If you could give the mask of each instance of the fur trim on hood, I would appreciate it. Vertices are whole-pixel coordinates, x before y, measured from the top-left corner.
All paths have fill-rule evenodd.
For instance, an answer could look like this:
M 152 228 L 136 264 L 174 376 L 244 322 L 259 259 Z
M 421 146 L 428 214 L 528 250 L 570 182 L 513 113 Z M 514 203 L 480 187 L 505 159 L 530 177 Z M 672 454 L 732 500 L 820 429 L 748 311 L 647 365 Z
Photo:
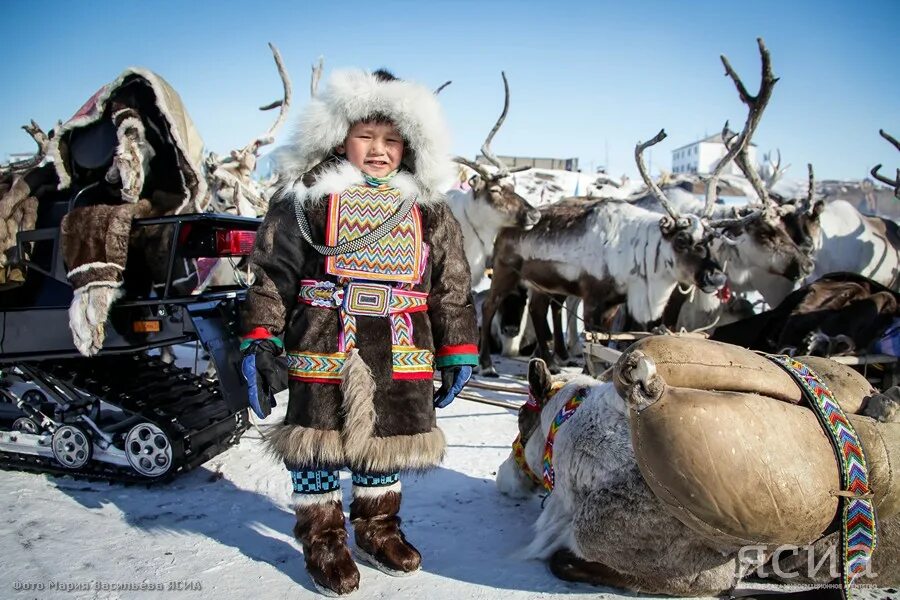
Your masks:
M 356 167 L 345 160 L 336 160 L 321 164 L 303 176 L 298 177 L 286 190 L 292 195 L 295 206 L 302 207 L 307 203 L 334 193 L 339 193 L 351 186 L 358 185 L 365 185 L 365 179 L 363 173 Z M 391 186 L 401 191 L 400 202 L 410 196 L 416 196 L 419 204 L 426 204 L 439 200 L 443 200 L 443 196 L 435 193 L 427 194 L 421 189 L 420 182 L 409 172 L 401 171 L 394 176 L 391 181 Z
M 376 114 L 384 115 L 393 121 L 406 143 L 403 162 L 411 172 L 424 196 L 429 197 L 440 193 L 451 185 L 456 172 L 449 158 L 449 136 L 441 108 L 432 91 L 418 84 L 399 80 L 382 82 L 372 74 L 361 69 L 334 71 L 321 93 L 311 100 L 300 117 L 297 129 L 290 143 L 282 153 L 284 174 L 295 180 L 306 171 L 332 154 L 333 150 L 343 143 L 352 124 Z

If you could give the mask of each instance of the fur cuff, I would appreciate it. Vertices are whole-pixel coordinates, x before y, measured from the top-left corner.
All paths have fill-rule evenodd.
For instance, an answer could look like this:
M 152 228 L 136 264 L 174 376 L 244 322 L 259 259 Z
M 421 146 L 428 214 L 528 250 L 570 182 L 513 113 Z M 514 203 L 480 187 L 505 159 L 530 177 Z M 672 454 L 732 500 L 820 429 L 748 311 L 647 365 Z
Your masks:
M 291 493 L 290 505 L 295 511 L 300 508 L 312 505 L 316 505 L 325 504 L 333 502 L 342 502 L 342 494 L 340 489 L 318 494 L 313 494 Z
M 112 304 L 122 296 L 121 283 L 109 282 L 94 282 L 91 286 L 76 289 L 69 310 L 69 324 L 75 346 L 83 356 L 94 356 L 102 349 L 105 336 L 105 326 Z
M 354 498 L 371 498 L 378 497 L 387 493 L 392 492 L 400 493 L 402 488 L 400 480 L 388 486 L 363 486 L 353 485 L 352 492 Z
M 370 370 L 356 349 L 349 353 L 342 374 L 342 382 L 344 426 L 342 431 L 317 429 L 289 424 L 273 427 L 266 436 L 268 451 L 288 464 L 299 465 L 309 468 L 336 468 L 346 466 L 359 473 L 388 473 L 413 470 L 421 470 L 436 466 L 442 461 L 446 445 L 443 432 L 436 427 L 430 431 L 416 434 L 380 437 L 375 435 L 376 412 L 374 405 L 375 383 Z

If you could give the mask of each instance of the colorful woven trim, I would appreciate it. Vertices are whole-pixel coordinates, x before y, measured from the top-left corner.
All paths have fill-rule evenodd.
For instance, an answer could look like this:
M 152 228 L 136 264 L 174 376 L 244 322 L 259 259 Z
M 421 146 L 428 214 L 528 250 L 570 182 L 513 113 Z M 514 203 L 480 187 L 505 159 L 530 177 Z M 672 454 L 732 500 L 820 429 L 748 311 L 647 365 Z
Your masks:
M 521 431 L 515 439 L 512 445 L 513 458 L 515 462 L 520 468 L 537 486 L 541 487 L 545 486 L 544 480 L 538 477 L 528 465 L 525 455 L 525 449 L 521 439 Z M 540 413 L 543 408 L 538 400 L 529 388 L 527 402 L 521 406 L 520 411 L 536 412 Z M 561 388 L 565 386 L 565 381 L 557 381 L 552 383 L 547 398 L 551 398 L 558 393 Z
M 268 329 L 261 327 L 257 327 L 241 337 L 240 348 L 242 352 L 247 349 L 250 345 L 259 340 L 270 340 L 277 346 L 282 349 L 284 348 L 283 343 L 281 339 L 271 334 Z
M 341 489 L 340 483 L 339 472 L 336 470 L 331 471 L 311 469 L 298 469 L 300 470 L 289 469 L 294 493 L 305 494 L 322 494 Z
M 288 373 L 290 378 L 307 382 L 341 384 L 341 375 L 347 354 L 343 352 L 327 354 L 291 351 L 287 353 L 288 365 Z
M 415 283 L 420 280 L 420 266 L 423 259 L 422 250 L 423 234 L 419 209 L 416 205 L 392 231 L 379 240 L 356 252 L 326 257 L 326 273 L 337 276 L 370 280 Z M 326 235 L 326 244 L 332 246 L 358 238 L 375 229 L 395 213 L 401 202 L 401 195 L 398 189 L 363 186 L 353 186 L 338 194 L 332 194 L 329 199 Z
M 551 424 L 545 444 L 543 456 L 542 472 L 544 487 L 551 493 L 555 485 L 555 473 L 552 465 L 553 449 L 555 437 L 560 427 L 573 415 L 584 400 L 588 392 L 586 388 L 579 388 L 575 393 L 558 412 Z
M 513 456 L 515 462 L 524 473 L 525 475 L 529 477 L 534 484 L 540 487 L 544 486 L 544 481 L 534 473 L 528 465 L 525 456 L 524 446 L 521 441 L 521 434 L 518 434 L 512 445 Z
M 476 345 L 472 344 L 463 344 L 459 345 L 444 346 L 437 351 L 435 362 L 436 368 L 443 368 L 451 366 L 463 365 L 476 366 L 478 363 L 478 349 Z
M 850 598 L 850 588 L 856 578 L 868 571 L 876 544 L 876 521 L 864 452 L 855 430 L 832 393 L 812 369 L 788 356 L 770 355 L 771 360 L 786 370 L 802 388 L 819 421 L 830 437 L 839 465 L 841 477 L 842 528 L 841 533 L 842 563 L 842 590 L 845 597 Z
M 365 474 L 351 473 L 352 485 L 364 487 L 384 487 L 393 485 L 399 481 L 399 473 L 377 474 Z
M 413 325 L 412 320 L 409 314 L 399 314 L 395 315 L 390 315 L 392 338 L 392 345 L 397 346 L 402 346 L 407 347 L 414 346 L 413 335 Z
M 413 379 L 432 379 L 434 368 L 434 357 L 431 351 L 410 346 L 392 346 L 392 359 L 393 379 L 400 379 L 404 380 Z

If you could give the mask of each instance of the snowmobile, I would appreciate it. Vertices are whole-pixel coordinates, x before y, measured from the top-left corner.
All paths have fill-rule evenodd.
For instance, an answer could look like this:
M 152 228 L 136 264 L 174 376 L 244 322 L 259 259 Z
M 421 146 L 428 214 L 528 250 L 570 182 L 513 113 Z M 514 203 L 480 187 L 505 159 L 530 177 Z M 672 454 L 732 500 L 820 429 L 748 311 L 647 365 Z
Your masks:
M 0 291 L 0 467 L 125 482 L 161 482 L 201 464 L 237 442 L 248 425 L 246 384 L 240 374 L 239 307 L 244 297 L 246 280 L 207 286 L 207 267 L 216 260 L 239 260 L 250 253 L 260 220 L 223 214 L 193 213 L 205 191 L 197 153 L 191 153 L 193 127 L 173 90 L 153 73 L 131 70 L 101 90 L 53 136 L 53 159 L 20 176 L 28 191 L 10 200 L 15 188 L 0 199 L 0 218 L 31 213 L 33 218 L 16 221 L 16 234 L 5 243 Z M 103 287 L 77 279 L 100 265 L 116 274 L 113 300 L 95 330 L 102 346 L 87 353 L 73 340 L 75 317 L 95 318 L 100 307 L 89 302 L 80 307 L 73 299 Z M 162 361 L 155 349 L 191 343 L 202 347 L 216 367 L 216 380 Z M 75 260 L 88 250 L 107 251 L 114 236 L 93 216 L 121 210 L 127 215 L 122 244 L 127 244 L 127 261 L 118 266 L 111 258 Z M 136 200 L 126 198 L 127 159 L 139 172 Z M 2 212 L 17 203 L 32 209 Z M 74 216 L 80 216 L 81 229 L 71 227 Z M 131 121 L 115 117 L 127 108 Z M 126 212 L 139 204 L 144 212 Z
M 34 251 L 25 264 L 30 271 L 23 285 L 0 294 L 0 466 L 25 470 L 75 474 L 129 481 L 158 479 L 195 467 L 237 442 L 247 425 L 246 387 L 239 373 L 240 357 L 237 338 L 238 307 L 245 293 L 243 289 L 209 288 L 199 295 L 180 295 L 172 284 L 177 262 L 215 253 L 248 253 L 258 220 L 210 213 L 136 220 L 135 229 L 161 225 L 182 243 L 171 246 L 162 294 L 147 293 L 146 266 L 130 262 L 125 270 L 125 295 L 112 307 L 103 350 L 93 357 L 82 357 L 74 346 L 67 318 L 73 293 L 58 255 L 59 228 L 42 227 L 19 237 L 47 248 Z M 199 341 L 217 367 L 217 382 L 149 355 L 147 350 Z

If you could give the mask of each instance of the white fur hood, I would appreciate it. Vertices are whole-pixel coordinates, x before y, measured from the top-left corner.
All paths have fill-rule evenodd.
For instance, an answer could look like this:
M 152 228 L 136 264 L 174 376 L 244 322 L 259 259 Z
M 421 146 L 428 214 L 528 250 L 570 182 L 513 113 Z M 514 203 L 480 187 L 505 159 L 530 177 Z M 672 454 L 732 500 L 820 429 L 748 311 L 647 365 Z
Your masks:
M 441 108 L 434 94 L 423 86 L 405 81 L 380 81 L 372 74 L 361 69 L 335 71 L 330 77 L 323 91 L 311 100 L 299 118 L 298 125 L 291 141 L 282 153 L 282 171 L 288 178 L 295 179 L 330 155 L 335 147 L 343 143 L 351 125 L 376 113 L 384 115 L 392 120 L 407 143 L 403 163 L 409 169 L 425 197 L 431 197 L 445 190 L 453 181 L 455 170 L 449 159 L 449 136 Z

